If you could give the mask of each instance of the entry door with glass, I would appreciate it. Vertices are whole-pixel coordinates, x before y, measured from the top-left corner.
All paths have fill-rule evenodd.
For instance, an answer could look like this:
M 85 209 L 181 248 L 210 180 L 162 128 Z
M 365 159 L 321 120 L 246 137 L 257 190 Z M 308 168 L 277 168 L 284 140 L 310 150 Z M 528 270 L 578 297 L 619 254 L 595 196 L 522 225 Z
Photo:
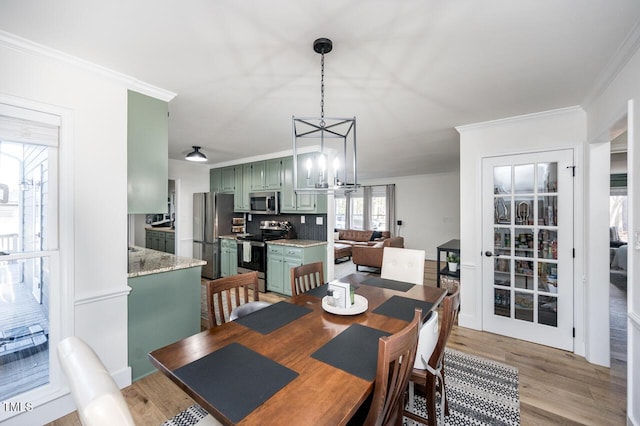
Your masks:
M 573 150 L 563 150 L 538 153 L 486 158 L 482 165 L 483 181 L 483 330 L 567 350 L 573 349 Z

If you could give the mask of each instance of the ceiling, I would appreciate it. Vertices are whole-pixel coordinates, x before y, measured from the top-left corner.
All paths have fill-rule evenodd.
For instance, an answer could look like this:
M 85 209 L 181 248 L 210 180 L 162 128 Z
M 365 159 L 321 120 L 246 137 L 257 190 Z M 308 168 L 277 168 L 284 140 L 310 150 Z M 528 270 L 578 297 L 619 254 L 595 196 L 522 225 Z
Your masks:
M 445 172 L 459 169 L 459 139 L 456 126 L 582 104 L 590 96 L 620 47 L 640 20 L 640 0 L 370 0 L 282 1 L 194 0 L 187 2 L 164 0 L 109 1 L 63 0 L 5 0 L 0 3 L 0 29 L 128 75 L 178 94 L 170 103 L 169 158 L 182 159 L 192 145 L 202 146 L 212 165 L 291 149 L 291 115 L 314 116 L 320 115 L 320 56 L 311 49 L 318 36 L 333 39 L 333 51 L 325 56 L 325 114 L 329 117 L 356 117 L 360 179 Z

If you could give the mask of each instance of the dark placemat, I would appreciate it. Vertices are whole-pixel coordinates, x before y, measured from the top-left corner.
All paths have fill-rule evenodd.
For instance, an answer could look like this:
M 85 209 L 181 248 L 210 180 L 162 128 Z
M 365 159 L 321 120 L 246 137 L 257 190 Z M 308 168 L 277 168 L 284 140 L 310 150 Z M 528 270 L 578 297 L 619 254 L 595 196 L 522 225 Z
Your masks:
M 398 296 L 393 296 L 373 311 L 373 313 L 379 314 L 396 318 L 410 322 L 414 317 L 416 308 L 420 308 L 422 310 L 423 316 L 432 309 L 434 303 Z
M 241 420 L 298 376 L 296 372 L 273 361 L 237 343 L 231 344 L 174 371 L 175 375 L 228 418 L 235 423 Z
M 379 278 L 381 277 L 370 277 L 360 283 L 367 285 L 378 287 L 385 288 L 393 290 L 405 292 L 409 290 L 415 286 L 415 284 L 394 280 Z
M 262 334 L 267 334 L 309 313 L 312 309 L 282 301 L 238 319 L 234 321 Z
M 310 290 L 304 293 L 305 294 L 311 295 L 320 298 L 322 298 L 327 295 L 328 284 L 324 284 L 320 286 Z M 352 284 L 350 284 L 356 289 L 360 286 Z
M 357 324 L 353 324 L 337 336 L 328 342 L 315 352 L 312 357 L 363 379 L 371 381 L 376 377 L 378 346 L 379 338 L 385 336 L 389 336 L 391 333 Z
M 319 286 L 308 291 L 303 294 L 306 294 L 311 295 L 319 298 L 323 298 L 326 294 L 328 288 L 328 284 L 324 284 L 320 286 Z

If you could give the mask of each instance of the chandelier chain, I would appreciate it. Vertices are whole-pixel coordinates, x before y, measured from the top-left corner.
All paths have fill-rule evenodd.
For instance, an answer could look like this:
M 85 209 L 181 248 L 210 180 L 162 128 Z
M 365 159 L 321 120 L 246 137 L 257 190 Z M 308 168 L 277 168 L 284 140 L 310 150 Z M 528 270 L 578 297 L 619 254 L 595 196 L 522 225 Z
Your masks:
M 320 104 L 321 108 L 321 120 L 320 124 L 323 128 L 324 126 L 324 74 L 324 50 L 321 55 L 321 100 Z

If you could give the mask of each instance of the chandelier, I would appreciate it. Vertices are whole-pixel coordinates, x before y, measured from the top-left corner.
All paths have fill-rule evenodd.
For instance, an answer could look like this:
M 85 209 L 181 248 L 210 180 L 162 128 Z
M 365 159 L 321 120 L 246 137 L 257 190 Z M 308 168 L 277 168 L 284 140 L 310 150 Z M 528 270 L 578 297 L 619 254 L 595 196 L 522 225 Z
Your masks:
M 292 117 L 293 137 L 293 177 L 294 189 L 297 193 L 338 192 L 348 192 L 357 189 L 356 136 L 356 118 L 333 118 L 325 117 L 324 110 L 324 96 L 325 92 L 324 77 L 324 56 L 332 50 L 332 41 L 327 38 L 319 38 L 313 42 L 314 51 L 321 55 L 320 117 Z

